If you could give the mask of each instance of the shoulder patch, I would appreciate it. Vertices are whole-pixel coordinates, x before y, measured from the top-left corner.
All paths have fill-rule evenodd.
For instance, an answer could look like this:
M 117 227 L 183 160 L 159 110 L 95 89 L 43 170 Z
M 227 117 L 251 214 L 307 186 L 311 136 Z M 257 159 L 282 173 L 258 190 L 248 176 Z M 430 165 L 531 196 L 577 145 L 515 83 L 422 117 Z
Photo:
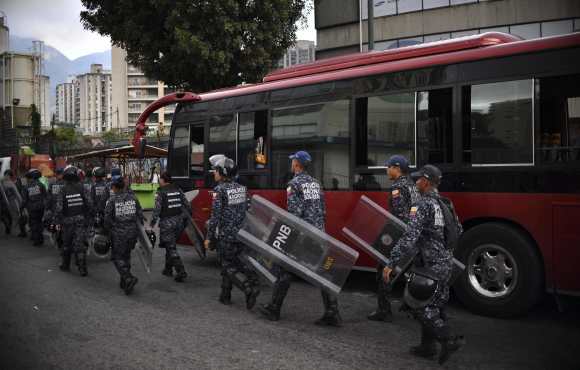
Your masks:
M 410 213 L 410 217 L 415 217 L 417 212 L 418 208 L 417 206 L 413 206 L 412 208 L 411 206 Z
M 290 186 L 288 186 L 286 190 L 287 190 L 287 194 L 291 194 L 292 192 L 292 187 Z
M 212 199 L 215 199 L 217 196 L 217 192 L 213 191 L 215 192 L 211 192 L 212 196 Z
M 400 190 L 398 189 L 396 189 L 392 191 L 392 196 L 395 197 L 399 197 L 400 195 Z

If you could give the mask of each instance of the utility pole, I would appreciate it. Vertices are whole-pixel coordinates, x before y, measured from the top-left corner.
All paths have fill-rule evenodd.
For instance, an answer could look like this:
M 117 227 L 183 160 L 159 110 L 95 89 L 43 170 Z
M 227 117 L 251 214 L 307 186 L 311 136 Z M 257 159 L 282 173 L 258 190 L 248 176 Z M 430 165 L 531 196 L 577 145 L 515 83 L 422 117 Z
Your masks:
M 367 21 L 368 25 L 368 50 L 370 51 L 374 50 L 374 0 L 368 0 L 368 17 Z

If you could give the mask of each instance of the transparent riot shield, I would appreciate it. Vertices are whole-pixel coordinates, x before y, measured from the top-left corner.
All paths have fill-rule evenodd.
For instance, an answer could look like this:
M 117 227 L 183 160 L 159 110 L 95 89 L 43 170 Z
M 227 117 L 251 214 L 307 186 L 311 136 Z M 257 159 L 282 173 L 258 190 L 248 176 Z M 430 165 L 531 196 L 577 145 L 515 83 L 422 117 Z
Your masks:
M 285 269 L 301 277 L 312 284 L 318 286 L 332 294 L 339 294 L 359 254 L 348 246 L 304 221 L 282 209 L 260 196 L 254 195 L 251 200 L 251 206 L 247 214 L 243 225 L 238 234 L 238 239 L 259 254 L 274 261 Z
M 258 253 L 252 249 L 248 249 L 241 254 L 240 257 L 247 267 L 251 268 L 259 274 L 269 285 L 273 286 L 277 279 L 273 271 L 274 265 L 274 261 Z
M 13 183 L 9 182 L 2 181 L 0 184 L 0 200 L 7 209 L 12 219 L 12 226 L 16 225 L 21 216 L 20 208 L 21 202 L 21 198 L 18 192 L 16 187 Z
M 195 222 L 191 214 L 190 214 L 184 210 L 184 214 L 186 218 L 185 226 L 184 231 L 192 244 L 200 259 L 203 260 L 206 258 L 206 250 L 203 243 L 204 242 L 204 238 L 203 234 Z M 198 195 L 199 191 L 198 190 L 195 190 L 185 193 L 186 198 L 189 203 Z
M 358 247 L 363 250 L 371 257 L 381 264 L 385 264 L 392 248 L 405 231 L 407 227 L 406 224 L 367 197 L 363 195 L 355 207 L 346 225 L 342 230 L 343 234 L 353 243 Z
M 146 231 L 143 225 L 137 220 L 138 234 L 137 232 L 138 238 L 136 252 L 146 271 L 150 274 L 151 272 L 152 265 L 153 247 Z

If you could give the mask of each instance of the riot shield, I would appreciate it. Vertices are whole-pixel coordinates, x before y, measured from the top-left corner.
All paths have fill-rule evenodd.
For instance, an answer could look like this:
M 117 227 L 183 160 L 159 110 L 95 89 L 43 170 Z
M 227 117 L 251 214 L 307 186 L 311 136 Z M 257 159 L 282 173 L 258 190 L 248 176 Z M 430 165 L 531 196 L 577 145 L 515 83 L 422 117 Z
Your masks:
M 273 271 L 274 263 L 272 259 L 267 258 L 253 250 L 250 249 L 243 252 L 240 257 L 246 266 L 257 272 L 266 282 L 272 286 L 274 285 L 277 279 Z
M 386 264 L 391 250 L 407 228 L 406 224 L 367 197 L 363 195 L 355 207 L 348 222 L 342 230 L 343 234 L 355 245 L 366 252 L 367 254 L 381 264 Z
M 184 210 L 184 214 L 186 218 L 185 226 L 184 231 L 189 239 L 201 260 L 204 260 L 206 257 L 206 250 L 203 243 L 204 242 L 204 238 L 203 234 L 195 222 L 191 214 Z M 199 191 L 198 190 L 194 190 L 189 192 L 185 193 L 186 198 L 190 203 L 198 195 Z
M 14 227 L 17 223 L 21 216 L 20 207 L 21 203 L 21 199 L 16 188 L 14 184 L 2 181 L 0 184 L 0 200 L 3 204 L 3 206 L 10 215 L 12 220 L 12 226 Z
M 151 272 L 152 265 L 153 247 L 144 226 L 137 220 L 138 233 L 137 231 L 138 239 L 137 246 L 136 250 L 137 254 L 143 265 L 146 271 L 150 274 Z
M 241 229 L 238 233 L 238 239 L 256 252 L 280 265 L 285 269 L 332 294 L 339 294 L 352 268 L 358 257 L 359 253 L 315 227 L 282 209 L 257 194 L 251 198 L 251 205 Z

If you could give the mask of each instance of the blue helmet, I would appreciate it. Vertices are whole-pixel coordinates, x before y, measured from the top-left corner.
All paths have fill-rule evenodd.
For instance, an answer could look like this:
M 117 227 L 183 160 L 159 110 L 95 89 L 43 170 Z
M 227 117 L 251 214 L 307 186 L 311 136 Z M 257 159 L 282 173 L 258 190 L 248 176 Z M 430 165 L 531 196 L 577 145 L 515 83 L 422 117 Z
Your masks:
M 299 151 L 289 156 L 290 161 L 291 160 L 295 159 L 304 166 L 308 164 L 312 161 L 312 159 L 309 153 L 305 151 Z

